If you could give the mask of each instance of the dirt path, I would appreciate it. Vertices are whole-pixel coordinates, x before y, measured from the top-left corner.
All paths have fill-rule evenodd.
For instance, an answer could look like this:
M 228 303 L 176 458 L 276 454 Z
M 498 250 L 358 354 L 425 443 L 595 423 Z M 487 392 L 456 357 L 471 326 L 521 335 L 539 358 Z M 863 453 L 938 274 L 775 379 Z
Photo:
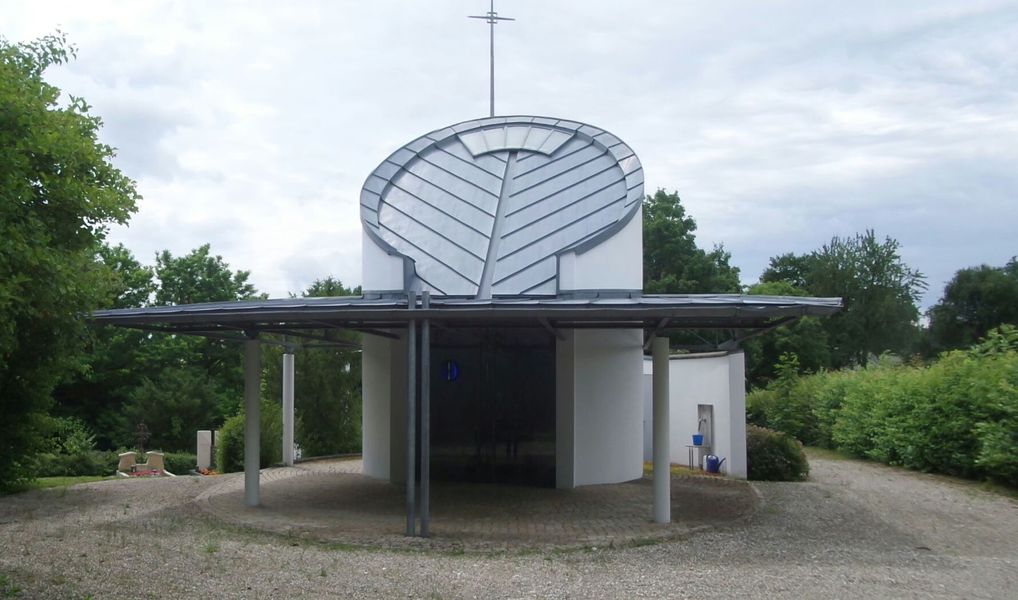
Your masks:
M 802 484 L 756 484 L 766 503 L 749 522 L 676 541 L 634 548 L 491 555 L 349 550 L 236 529 L 212 522 L 191 501 L 215 482 L 197 479 L 105 482 L 61 490 L 44 490 L 0 498 L 0 572 L 28 598 L 175 598 L 203 596 L 221 598 L 332 597 L 508 598 L 551 597 L 597 598 L 716 597 L 935 597 L 1010 598 L 1018 588 L 1018 502 L 979 489 L 976 485 L 859 462 L 812 459 L 813 480 Z

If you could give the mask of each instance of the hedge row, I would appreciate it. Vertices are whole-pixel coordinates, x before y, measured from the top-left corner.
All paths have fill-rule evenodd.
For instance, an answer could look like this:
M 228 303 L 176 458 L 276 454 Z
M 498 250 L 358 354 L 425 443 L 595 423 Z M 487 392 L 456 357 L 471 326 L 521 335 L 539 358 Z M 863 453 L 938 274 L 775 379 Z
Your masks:
M 972 478 L 988 478 L 1018 486 L 1018 330 L 1007 325 L 970 350 L 946 353 L 931 365 L 898 365 L 886 360 L 863 370 L 823 373 L 801 377 L 784 373 L 765 389 L 752 392 L 747 398 L 747 419 L 751 423 L 786 432 L 806 444 L 832 448 L 890 464 Z
M 73 454 L 59 453 L 43 453 L 36 455 L 35 476 L 40 477 L 75 476 L 92 476 L 113 475 L 116 471 L 119 460 L 118 452 L 112 451 L 84 450 Z M 187 474 L 197 467 L 196 454 L 184 453 L 164 453 L 164 461 L 167 471 L 176 474 Z

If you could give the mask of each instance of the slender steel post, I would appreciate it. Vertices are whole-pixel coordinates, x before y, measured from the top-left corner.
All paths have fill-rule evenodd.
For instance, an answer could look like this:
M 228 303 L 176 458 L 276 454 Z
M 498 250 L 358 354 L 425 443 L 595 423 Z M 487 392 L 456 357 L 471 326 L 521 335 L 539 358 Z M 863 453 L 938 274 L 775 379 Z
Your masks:
M 500 21 L 513 21 L 516 19 L 498 16 L 494 9 L 494 0 L 491 0 L 489 11 L 484 15 L 476 15 L 470 16 L 467 18 L 483 19 L 489 24 L 490 38 L 490 116 L 495 117 L 494 101 L 495 93 L 495 64 L 494 41 L 494 26 Z
M 490 36 L 490 118 L 495 116 L 494 100 L 495 96 L 495 68 L 494 45 L 494 26 L 497 21 L 493 18 L 489 20 Z M 491 4 L 490 15 L 494 15 L 494 9 L 493 4 L 494 0 L 491 0 Z
M 408 322 L 407 337 L 407 379 L 406 402 L 406 439 L 406 536 L 416 536 L 415 502 L 416 432 L 416 321 L 411 318 Z M 414 310 L 416 303 L 416 292 L 410 291 L 408 295 L 408 311 Z
M 669 404 L 669 339 L 665 337 L 654 337 L 652 344 L 652 355 L 653 373 L 652 377 L 653 465 L 653 511 L 655 523 L 670 523 L 670 439 Z
M 421 324 L 421 431 L 420 508 L 420 537 L 429 537 L 430 509 L 430 369 L 430 319 L 424 318 Z M 426 309 L 430 308 L 430 294 L 427 290 L 422 295 L 422 308 Z
M 287 346 L 282 358 L 282 400 L 283 418 L 282 453 L 283 463 L 287 466 L 293 466 L 294 461 L 294 360 L 293 347 Z
M 244 380 L 244 403 L 245 415 L 244 438 L 244 490 L 245 504 L 252 507 L 260 505 L 259 471 L 260 460 L 260 343 L 257 339 L 257 333 L 251 332 L 244 344 L 244 360 L 243 364 Z

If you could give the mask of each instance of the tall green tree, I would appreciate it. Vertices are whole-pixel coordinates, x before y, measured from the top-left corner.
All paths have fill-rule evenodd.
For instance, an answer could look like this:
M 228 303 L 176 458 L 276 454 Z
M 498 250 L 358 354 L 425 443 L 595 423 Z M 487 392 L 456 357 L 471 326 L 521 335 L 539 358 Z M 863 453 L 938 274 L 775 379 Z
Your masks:
M 108 327 L 93 330 L 82 371 L 55 390 L 56 414 L 80 418 L 96 435 L 96 444 L 105 449 L 132 445 L 134 428 L 143 421 L 153 434 L 148 445 L 166 450 L 193 450 L 194 430 L 217 426 L 238 411 L 242 396 L 241 351 L 235 342 Z M 110 286 L 102 308 L 123 308 L 194 301 L 224 301 L 248 299 L 256 293 L 245 271 L 235 271 L 219 256 L 212 255 L 207 244 L 179 257 L 165 251 L 157 255 L 155 268 L 141 265 L 124 246 L 101 247 L 98 258 L 107 267 Z
M 227 418 L 239 412 L 243 397 L 242 348 L 234 342 L 200 337 L 165 334 L 148 334 L 133 358 L 137 380 L 127 389 L 123 412 L 127 427 L 123 432 L 128 437 L 139 422 L 144 422 L 152 434 L 149 445 L 167 450 L 193 450 L 195 430 L 217 427 Z M 157 286 L 153 295 L 155 305 L 173 305 L 203 302 L 244 300 L 257 297 L 257 291 L 248 281 L 249 271 L 235 271 L 220 256 L 212 254 L 208 243 L 182 256 L 173 256 L 168 250 L 157 254 L 154 270 Z
M 141 356 L 146 344 L 157 344 L 162 337 L 137 330 L 112 327 L 98 327 L 91 330 L 84 358 L 84 368 L 54 390 L 55 411 L 58 415 L 77 418 L 86 424 L 95 434 L 95 441 L 100 448 L 111 449 L 130 441 L 130 431 L 124 410 L 134 388 L 138 386 L 144 370 Z M 152 268 L 141 264 L 124 245 L 110 246 L 104 244 L 98 251 L 99 261 L 108 268 L 110 283 L 108 294 L 100 308 L 134 308 L 148 305 L 155 290 Z
M 969 347 L 985 337 L 994 328 L 1002 324 L 1018 325 L 1018 261 L 1013 257 L 1004 267 L 993 267 L 986 265 L 958 270 L 947 286 L 940 301 L 929 310 L 929 336 L 932 350 L 937 352 L 952 349 Z
M 652 196 L 646 196 L 643 205 L 643 252 L 644 292 L 649 293 L 740 293 L 739 269 L 730 264 L 730 255 L 721 244 L 706 252 L 697 246 L 695 238 L 696 223 L 686 212 L 677 193 L 660 189 Z
M 926 288 L 925 276 L 910 267 L 900 257 L 900 243 L 889 237 L 880 242 L 872 229 L 849 238 L 835 237 L 819 249 L 803 256 L 785 255 L 773 258 L 760 279 L 764 282 L 782 281 L 801 284 L 812 296 L 841 297 L 845 308 L 839 313 L 821 321 L 831 344 L 831 367 L 838 368 L 851 365 L 866 365 L 871 356 L 887 352 L 909 354 L 918 342 L 919 299 Z
M 765 385 L 777 377 L 782 356 L 794 357 L 794 361 L 789 359 L 786 366 L 797 373 L 813 373 L 829 367 L 831 358 L 827 334 L 820 319 L 813 317 L 804 317 L 790 325 L 782 326 L 764 335 L 747 340 L 743 345 L 746 357 L 746 376 L 751 386 L 756 387 Z M 747 291 L 750 295 L 807 296 L 808 292 L 784 281 L 753 284 Z
M 43 79 L 46 68 L 64 63 L 75 55 L 62 33 L 27 43 L 13 44 L 0 37 L 0 416 L 0 488 L 16 485 L 32 475 L 29 457 L 43 439 L 55 384 L 79 367 L 85 329 L 80 315 L 100 305 L 107 294 L 108 272 L 94 257 L 111 223 L 126 223 L 139 197 L 133 182 L 112 165 L 114 150 L 97 139 L 102 123 L 83 99 L 70 96 L 67 104 L 60 104 L 61 91 Z
M 222 301 L 244 300 L 255 297 L 256 291 L 253 285 L 248 282 L 250 271 L 233 271 L 221 256 L 210 254 L 210 244 L 205 244 L 183 256 L 175 257 L 166 249 L 156 256 L 155 274 L 159 281 L 159 286 L 155 294 L 155 305 L 172 305 Z
M 358 351 L 316 342 L 293 341 L 299 346 L 295 354 L 295 439 L 305 456 L 316 456 L 360 451 L 361 445 L 361 355 Z M 279 402 L 281 393 L 281 348 L 268 346 L 263 352 L 263 371 L 265 375 L 267 400 Z M 348 288 L 339 280 L 330 276 L 316 281 L 302 293 L 301 297 L 320 297 L 360 295 L 360 287 Z M 320 330 L 313 333 L 324 339 L 355 343 L 359 341 L 359 334 Z

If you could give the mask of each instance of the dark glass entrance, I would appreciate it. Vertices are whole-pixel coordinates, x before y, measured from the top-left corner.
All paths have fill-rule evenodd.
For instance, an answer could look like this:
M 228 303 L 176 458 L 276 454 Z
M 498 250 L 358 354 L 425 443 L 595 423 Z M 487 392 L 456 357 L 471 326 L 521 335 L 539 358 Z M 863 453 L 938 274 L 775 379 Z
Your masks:
M 550 486 L 555 485 L 555 362 L 554 339 L 546 331 L 521 329 L 503 330 L 439 330 L 434 331 L 431 354 L 432 374 L 431 397 L 431 473 L 434 479 Z

